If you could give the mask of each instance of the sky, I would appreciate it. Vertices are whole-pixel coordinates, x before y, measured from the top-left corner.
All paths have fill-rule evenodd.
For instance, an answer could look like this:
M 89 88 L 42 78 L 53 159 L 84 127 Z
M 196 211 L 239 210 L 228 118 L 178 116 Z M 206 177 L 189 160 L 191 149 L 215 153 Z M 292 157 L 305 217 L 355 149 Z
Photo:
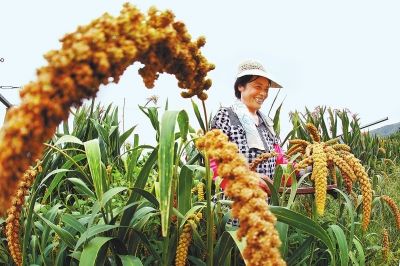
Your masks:
M 368 129 L 375 128 L 400 121 L 399 90 L 400 50 L 400 38 L 398 27 L 400 21 L 398 1 L 310 1 L 214 1 L 161 1 L 129 1 L 144 12 L 153 5 L 162 10 L 169 9 L 173 11 L 177 19 L 184 22 L 193 38 L 205 35 L 207 42 L 201 51 L 207 59 L 216 65 L 216 69 L 208 73 L 214 84 L 208 92 L 209 98 L 206 103 L 208 113 L 215 113 L 220 106 L 230 106 L 234 100 L 233 85 L 239 62 L 248 59 L 255 59 L 262 62 L 264 66 L 284 88 L 280 90 L 276 104 L 272 107 L 271 117 L 279 104 L 283 101 L 281 113 L 281 139 L 291 130 L 288 113 L 295 110 L 302 111 L 321 105 L 339 109 L 347 108 L 352 112 L 358 114 L 362 125 L 387 117 L 387 121 Z M 64 34 L 75 31 L 78 25 L 84 25 L 106 12 L 116 16 L 126 1 L 74 0 L 9 1 L 1 0 L 0 5 L 0 86 L 22 86 L 35 79 L 35 70 L 46 64 L 43 56 L 47 51 L 60 48 L 59 40 Z M 152 90 L 146 89 L 137 71 L 139 67 L 137 63 L 127 69 L 119 83 L 102 86 L 95 101 L 107 105 L 111 103 L 119 107 L 121 117 L 125 100 L 124 117 L 124 130 L 138 123 L 135 132 L 140 135 L 141 143 L 154 143 L 155 135 L 150 122 L 139 109 L 137 105 L 143 105 L 148 97 L 155 95 L 159 96 L 158 106 L 164 106 L 167 97 L 170 109 L 179 110 L 184 109 L 188 112 L 192 127 L 199 128 L 192 109 L 190 100 L 181 98 L 176 79 L 168 74 L 161 75 Z M 19 104 L 18 90 L 0 90 L 1 94 L 13 104 Z M 278 89 L 270 89 L 269 97 L 260 110 L 267 114 Z M 0 125 L 6 109 L 0 105 Z M 201 101 L 194 99 L 199 106 Z

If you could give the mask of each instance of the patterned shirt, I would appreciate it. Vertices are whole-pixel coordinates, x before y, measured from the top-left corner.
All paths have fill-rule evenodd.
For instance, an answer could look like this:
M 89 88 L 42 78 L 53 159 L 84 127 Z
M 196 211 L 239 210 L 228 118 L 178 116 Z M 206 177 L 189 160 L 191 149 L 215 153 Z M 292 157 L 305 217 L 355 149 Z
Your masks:
M 211 129 L 221 129 L 229 138 L 229 140 L 237 145 L 240 153 L 244 155 L 250 165 L 256 157 L 265 152 L 269 152 L 274 150 L 274 145 L 280 143 L 279 139 L 270 131 L 258 112 L 259 119 L 260 123 L 256 127 L 260 135 L 264 145 L 265 151 L 255 148 L 249 148 L 247 143 L 245 131 L 236 114 L 228 107 L 221 107 L 213 119 L 211 125 Z M 264 161 L 257 166 L 256 171 L 258 173 L 273 178 L 276 162 L 276 158 L 274 157 Z

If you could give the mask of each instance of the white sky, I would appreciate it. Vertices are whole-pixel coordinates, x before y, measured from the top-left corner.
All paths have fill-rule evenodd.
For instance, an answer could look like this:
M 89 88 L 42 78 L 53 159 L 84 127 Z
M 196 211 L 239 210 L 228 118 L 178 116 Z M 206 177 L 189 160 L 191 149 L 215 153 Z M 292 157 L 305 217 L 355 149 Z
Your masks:
M 203 54 L 218 67 L 209 74 L 213 81 L 207 104 L 208 112 L 215 112 L 220 105 L 229 105 L 234 101 L 233 84 L 238 63 L 247 58 L 253 58 L 262 62 L 269 72 L 273 73 L 277 81 L 284 86 L 278 98 L 279 103 L 285 98 L 281 113 L 282 139 L 290 129 L 288 111 L 298 110 L 303 111 L 305 106 L 311 109 L 318 105 L 326 105 L 335 108 L 347 108 L 360 115 L 362 125 L 388 116 L 389 120 L 370 129 L 400 121 L 399 92 L 400 44 L 399 30 L 400 20 L 399 12 L 400 4 L 396 1 L 222 1 L 130 1 L 145 12 L 151 4 L 161 9 L 171 9 L 179 20 L 184 21 L 193 37 L 206 36 L 207 44 L 202 48 Z M 45 64 L 42 55 L 52 49 L 61 48 L 58 40 L 66 33 L 74 31 L 78 25 L 86 24 L 106 12 L 117 15 L 125 1 L 101 1 L 97 0 L 73 1 L 9 1 L 1 0 L 0 5 L 0 58 L 4 58 L 4 62 L 0 62 L 0 85 L 24 85 L 35 78 L 35 69 Z M 125 113 L 125 129 L 135 124 L 139 124 L 136 132 L 140 134 L 142 142 L 153 143 L 154 134 L 150 123 L 136 105 L 145 103 L 145 99 L 154 94 L 160 96 L 159 105 L 163 106 L 168 96 L 170 109 L 187 109 L 192 125 L 198 127 L 189 100 L 180 98 L 176 80 L 167 74 L 161 76 L 152 90 L 146 89 L 137 73 L 138 65 L 129 68 L 118 84 L 112 84 L 101 88 L 97 100 L 107 104 L 112 102 L 120 107 L 121 114 L 124 97 L 126 102 Z M 18 103 L 18 91 L 1 90 L 0 93 L 13 103 Z M 271 89 L 269 98 L 261 110 L 267 113 L 277 90 Z M 5 108 L 0 106 L 0 121 L 4 114 Z

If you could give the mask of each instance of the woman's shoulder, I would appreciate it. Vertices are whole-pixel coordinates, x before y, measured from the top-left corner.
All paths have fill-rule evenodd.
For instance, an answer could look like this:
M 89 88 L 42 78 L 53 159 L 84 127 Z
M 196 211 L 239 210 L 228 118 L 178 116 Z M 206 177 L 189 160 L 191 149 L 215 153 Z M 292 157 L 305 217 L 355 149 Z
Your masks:
M 229 113 L 229 107 L 223 107 L 221 106 L 217 111 L 212 120 L 211 125 L 212 128 L 223 128 L 228 127 L 226 126 L 230 124 Z
M 229 116 L 229 112 L 231 109 L 230 107 L 226 107 L 220 106 L 215 115 L 215 117 L 220 116 Z

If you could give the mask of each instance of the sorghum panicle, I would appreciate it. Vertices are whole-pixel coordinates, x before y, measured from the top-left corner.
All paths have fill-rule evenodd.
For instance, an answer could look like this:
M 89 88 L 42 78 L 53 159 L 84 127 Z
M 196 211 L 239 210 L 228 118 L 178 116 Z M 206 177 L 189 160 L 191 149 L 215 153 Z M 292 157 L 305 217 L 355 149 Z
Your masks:
M 386 195 L 381 196 L 382 201 L 383 200 L 388 204 L 391 209 L 391 210 L 396 222 L 397 229 L 400 230 L 400 213 L 399 209 L 396 204 L 394 200 L 388 196 Z
M 199 222 L 202 217 L 202 213 L 198 212 L 197 214 L 194 214 L 189 217 L 186 222 L 184 226 L 178 241 L 178 245 L 176 250 L 175 265 L 178 266 L 185 266 L 187 260 L 189 247 L 191 243 L 192 239 L 192 227 L 197 227 L 197 223 Z
M 32 168 L 27 170 L 24 174 L 17 187 L 17 190 L 11 201 L 11 207 L 7 210 L 6 229 L 6 235 L 9 249 L 12 257 L 14 261 L 17 265 L 22 265 L 22 259 L 20 239 L 20 220 L 22 208 L 25 201 L 25 197 L 28 193 L 29 189 L 35 178 L 37 174 L 37 170 Z M 38 168 L 40 171 L 41 167 L 40 164 L 38 164 Z
M 205 200 L 204 189 L 205 186 L 204 183 L 200 182 L 197 184 L 198 200 L 199 201 L 203 201 Z
M 307 123 L 306 126 L 307 129 L 314 142 L 320 142 L 321 138 L 320 139 L 320 135 L 317 128 L 316 128 L 314 124 L 310 123 Z
M 327 158 L 325 152 L 324 154 L 323 145 L 319 143 L 315 143 L 313 146 L 313 151 L 312 156 L 313 162 L 313 169 L 311 177 L 311 180 L 314 180 L 315 186 L 315 190 L 316 210 L 319 215 L 323 215 L 325 207 L 327 187 L 327 177 L 328 173 L 327 164 Z
M 243 255 L 245 260 L 248 265 L 286 265 L 280 254 L 279 249 L 281 242 L 278 234 L 274 226 L 276 222 L 276 217 L 270 212 L 266 199 L 267 195 L 258 185 L 259 180 L 258 175 L 250 170 L 244 157 L 238 153 L 238 149 L 236 145 L 228 141 L 228 137 L 223 134 L 221 130 L 213 130 L 197 140 L 196 145 L 199 150 L 207 154 L 207 158 L 217 160 L 218 164 L 218 172 L 220 176 L 229 180 L 224 193 L 234 201 L 232 208 L 232 216 L 240 219 L 240 227 L 237 232 L 238 239 L 246 236 L 247 243 Z
M 389 235 L 387 229 L 385 229 L 383 230 L 382 247 L 382 253 L 384 260 L 387 260 L 388 258 L 389 253 L 390 249 L 389 244 Z
M 345 158 L 346 162 L 351 166 L 353 171 L 357 177 L 358 181 L 360 184 L 362 194 L 363 212 L 363 218 L 362 227 L 365 232 L 368 227 L 370 220 L 372 200 L 372 190 L 370 181 L 365 169 L 357 158 L 353 154 L 346 152 L 341 152 L 343 158 Z
M 298 152 L 300 152 L 304 153 L 304 146 L 296 144 L 292 146 L 291 146 L 287 152 L 288 153 L 286 153 L 288 157 L 290 157 Z
M 144 65 L 139 72 L 148 88 L 153 87 L 159 73 L 165 73 L 173 74 L 178 80 L 178 86 L 187 90 L 180 93 L 184 97 L 191 97 L 195 95 L 203 101 L 208 97 L 205 91 L 211 87 L 211 80 L 206 78 L 208 72 L 214 68 L 200 52 L 200 48 L 206 42 L 204 38 L 192 41 L 184 23 L 175 20 L 174 15 L 171 11 L 160 12 L 154 8 L 150 8 L 147 14 L 143 14 L 135 7 L 127 3 L 123 8 L 119 16 L 114 17 L 107 13 L 87 25 L 78 27 L 77 31 L 66 35 L 61 39 L 62 49 L 48 52 L 45 57 L 49 65 L 37 69 L 37 80 L 26 85 L 20 93 L 22 103 L 17 107 L 13 107 L 7 112 L 6 119 L 0 134 L 0 204 L 0 216 L 10 205 L 9 198 L 15 193 L 17 184 L 24 171 L 32 164 L 34 158 L 39 158 L 43 150 L 43 143 L 53 135 L 58 124 L 68 117 L 70 107 L 81 105 L 84 99 L 95 96 L 101 84 L 105 85 L 111 82 L 117 83 L 127 67 L 138 61 Z
M 249 168 L 251 171 L 255 171 L 258 165 L 264 161 L 270 158 L 277 156 L 277 154 L 274 150 L 273 152 L 267 153 L 263 153 L 258 156 L 254 160 L 249 166 Z

